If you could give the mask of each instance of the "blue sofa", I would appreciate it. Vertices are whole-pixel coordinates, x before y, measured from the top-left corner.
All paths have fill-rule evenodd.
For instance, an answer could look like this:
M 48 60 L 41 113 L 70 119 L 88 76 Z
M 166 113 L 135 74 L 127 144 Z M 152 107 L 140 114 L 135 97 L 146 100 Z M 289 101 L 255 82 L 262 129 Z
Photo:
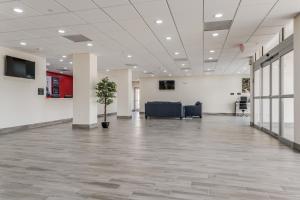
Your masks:
M 182 119 L 183 114 L 183 110 L 181 102 L 147 102 L 145 105 L 145 117 L 147 119 L 149 117 L 168 118 L 178 118 Z

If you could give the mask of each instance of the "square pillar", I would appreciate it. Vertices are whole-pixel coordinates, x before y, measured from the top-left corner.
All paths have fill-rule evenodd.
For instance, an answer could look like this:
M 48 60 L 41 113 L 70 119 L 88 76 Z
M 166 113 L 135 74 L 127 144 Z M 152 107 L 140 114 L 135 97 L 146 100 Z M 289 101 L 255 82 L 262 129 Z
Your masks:
M 97 127 L 97 102 L 95 89 L 97 81 L 97 56 L 93 54 L 87 53 L 82 53 L 78 54 L 74 54 L 73 57 L 73 94 L 74 92 L 73 99 L 73 128 L 93 128 Z
M 125 69 L 123 70 L 118 70 L 115 72 L 117 85 L 117 117 L 120 118 L 131 118 L 132 116 L 132 103 L 133 99 L 132 82 L 132 70 L 130 69 Z

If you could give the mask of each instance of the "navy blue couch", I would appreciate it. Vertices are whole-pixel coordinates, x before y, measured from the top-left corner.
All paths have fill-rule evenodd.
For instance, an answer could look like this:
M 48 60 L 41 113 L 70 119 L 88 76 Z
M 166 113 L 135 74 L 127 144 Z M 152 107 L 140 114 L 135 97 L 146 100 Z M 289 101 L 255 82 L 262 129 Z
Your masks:
M 181 102 L 147 102 L 145 105 L 145 118 L 147 119 L 148 117 L 173 118 L 178 118 L 182 119 L 183 114 L 183 110 Z

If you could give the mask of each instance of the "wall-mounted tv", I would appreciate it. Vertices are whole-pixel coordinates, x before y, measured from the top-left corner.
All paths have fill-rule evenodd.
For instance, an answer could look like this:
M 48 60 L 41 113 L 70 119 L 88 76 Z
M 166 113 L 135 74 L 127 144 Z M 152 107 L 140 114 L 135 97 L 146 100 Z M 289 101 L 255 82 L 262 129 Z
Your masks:
M 174 90 L 175 88 L 175 81 L 173 80 L 160 80 L 159 83 L 159 90 Z
M 31 79 L 35 79 L 35 62 L 30 61 L 22 59 L 9 56 L 6 56 L 5 59 L 5 76 L 9 76 L 22 78 Z

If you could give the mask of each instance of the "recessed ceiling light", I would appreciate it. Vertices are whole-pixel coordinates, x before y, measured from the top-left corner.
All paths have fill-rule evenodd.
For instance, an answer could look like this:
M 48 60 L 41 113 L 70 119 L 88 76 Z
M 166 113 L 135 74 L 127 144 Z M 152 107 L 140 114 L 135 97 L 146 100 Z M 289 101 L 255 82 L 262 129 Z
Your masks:
M 68 56 L 64 55 L 61 57 L 65 58 Z
M 65 30 L 61 29 L 59 29 L 58 32 L 62 34 L 65 33 Z
M 67 70 L 67 67 L 62 68 L 65 70 Z
M 213 33 L 212 36 L 215 37 L 219 36 L 219 33 Z
M 147 73 L 146 69 L 145 71 L 142 72 Z
M 173 75 L 172 74 L 168 74 L 169 77 Z
M 174 55 L 179 55 L 180 53 L 179 52 L 175 52 Z
M 170 40 L 168 41 L 172 40 L 172 37 L 168 36 L 167 38 L 166 36 L 166 40 Z
M 166 70 L 162 71 L 165 73 L 168 71 Z
M 65 60 L 61 59 L 58 61 L 62 62 Z
M 157 21 L 156 19 L 156 24 L 162 24 L 164 22 L 162 20 L 158 19 Z
M 132 67 L 135 69 L 138 67 L 136 65 Z
M 87 43 L 88 48 L 89 47 L 92 47 L 94 45 L 91 43 Z
M 25 42 L 20 42 L 20 45 L 25 46 L 28 44 Z
M 237 72 L 239 74 L 242 72 Z
M 14 12 L 19 13 L 23 13 L 24 11 L 20 8 L 14 8 L 14 10 L 13 8 Z
M 183 71 L 187 72 L 190 70 L 186 69 Z
M 216 18 L 222 18 L 223 16 L 223 14 L 222 13 L 218 13 L 213 16 Z
M 214 58 L 212 57 L 207 58 L 210 60 L 211 60 Z
M 70 60 L 69 64 L 73 64 L 72 60 L 71 62 Z
M 132 58 L 132 55 L 129 54 L 128 56 L 127 54 L 127 58 Z
M 211 50 L 208 52 L 212 53 L 215 53 L 215 50 Z
M 109 72 L 111 70 L 107 69 L 106 68 L 106 72 Z
M 184 66 L 187 64 L 183 63 L 180 65 Z
M 153 77 L 154 77 L 154 74 L 150 75 Z

